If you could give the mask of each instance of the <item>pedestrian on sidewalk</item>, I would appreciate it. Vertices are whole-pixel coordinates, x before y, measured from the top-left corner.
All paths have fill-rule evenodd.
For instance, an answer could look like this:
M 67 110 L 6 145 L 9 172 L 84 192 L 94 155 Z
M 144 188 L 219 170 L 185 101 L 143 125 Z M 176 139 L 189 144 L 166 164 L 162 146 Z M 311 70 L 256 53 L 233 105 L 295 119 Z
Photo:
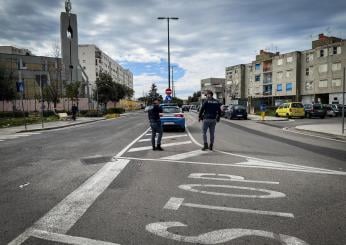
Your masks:
M 72 118 L 75 122 L 76 118 L 76 115 L 78 111 L 78 107 L 74 104 L 73 104 L 71 109 L 72 113 Z
M 221 111 L 221 105 L 218 100 L 214 99 L 213 96 L 213 92 L 209 90 L 207 90 L 205 96 L 207 97 L 200 110 L 199 115 L 199 122 L 203 121 L 202 125 L 202 129 L 203 139 L 204 145 L 202 149 L 204 151 L 208 149 L 209 147 L 209 150 L 213 150 L 215 131 L 216 123 L 220 121 Z M 207 132 L 209 128 L 210 138 L 210 144 L 208 148 L 207 133 Z
M 155 98 L 151 107 L 148 111 L 148 116 L 152 133 L 151 137 L 152 147 L 153 150 L 164 151 L 161 147 L 161 142 L 163 131 L 163 130 L 160 118 L 160 114 L 163 112 L 161 107 L 160 106 L 160 100 L 157 98 Z M 155 143 L 156 134 L 158 134 L 157 139 L 157 146 Z

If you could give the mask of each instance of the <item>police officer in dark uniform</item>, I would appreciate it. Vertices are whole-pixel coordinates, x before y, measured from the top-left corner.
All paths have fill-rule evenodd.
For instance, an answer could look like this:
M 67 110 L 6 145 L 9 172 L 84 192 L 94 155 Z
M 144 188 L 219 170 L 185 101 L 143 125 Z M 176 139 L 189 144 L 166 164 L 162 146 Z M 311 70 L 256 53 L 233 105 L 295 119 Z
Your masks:
M 207 132 L 208 128 L 209 129 L 210 137 L 210 141 L 209 150 L 213 150 L 214 140 L 215 131 L 216 123 L 220 121 L 221 111 L 221 105 L 218 100 L 214 99 L 213 96 L 213 92 L 209 90 L 206 93 L 207 99 L 203 104 L 200 110 L 199 115 L 199 121 L 203 120 L 202 133 L 203 131 L 203 139 L 204 145 L 202 149 L 204 151 L 208 149 Z
M 152 136 L 151 140 L 152 144 L 152 149 L 154 150 L 163 151 L 163 149 L 161 147 L 161 142 L 163 131 L 161 122 L 160 117 L 160 113 L 162 113 L 162 108 L 160 107 L 160 103 L 159 99 L 155 98 L 153 101 L 153 105 L 152 106 L 148 111 L 148 116 L 152 132 Z M 158 133 L 157 142 L 157 147 L 155 143 L 156 133 Z

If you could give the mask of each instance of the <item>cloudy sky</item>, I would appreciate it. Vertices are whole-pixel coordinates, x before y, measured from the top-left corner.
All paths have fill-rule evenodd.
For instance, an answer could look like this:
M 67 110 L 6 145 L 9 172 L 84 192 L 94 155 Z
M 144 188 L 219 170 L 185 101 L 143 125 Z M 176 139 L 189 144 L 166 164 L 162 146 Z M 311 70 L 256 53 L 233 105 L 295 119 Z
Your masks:
M 209 77 L 224 77 L 225 67 L 242 63 L 249 63 L 260 49 L 284 52 L 311 48 L 311 41 L 320 33 L 346 38 L 346 0 L 324 1 L 318 0 L 165 0 L 72 0 L 72 12 L 78 14 L 79 44 L 95 44 L 125 67 L 130 69 L 134 74 L 134 86 L 137 98 L 148 91 L 151 83 L 156 82 L 161 94 L 167 86 L 167 22 L 157 20 L 157 16 L 176 16 L 180 19 L 171 23 L 171 61 L 175 67 L 174 76 L 177 97 L 185 98 L 200 89 L 200 80 Z M 50 55 L 52 48 L 59 38 L 59 24 L 60 12 L 64 10 L 64 0 L 0 0 L 0 45 L 13 45 L 18 47 L 31 49 L 35 55 Z

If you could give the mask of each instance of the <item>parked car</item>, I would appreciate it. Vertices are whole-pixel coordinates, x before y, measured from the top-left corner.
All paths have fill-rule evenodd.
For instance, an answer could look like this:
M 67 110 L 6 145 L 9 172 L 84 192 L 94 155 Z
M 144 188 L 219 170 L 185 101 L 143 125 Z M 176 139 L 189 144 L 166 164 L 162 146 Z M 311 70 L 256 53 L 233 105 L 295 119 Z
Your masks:
M 299 102 L 291 102 L 289 103 L 284 103 L 278 107 L 275 113 L 276 116 L 279 117 L 289 117 L 287 118 L 295 117 L 305 118 L 305 113 L 303 104 Z
M 230 105 L 225 112 L 225 113 L 224 117 L 230 119 L 238 118 L 242 118 L 246 120 L 247 118 L 247 114 L 246 107 L 245 107 L 241 105 Z
M 183 114 L 178 106 L 172 106 L 164 105 L 166 106 L 161 106 L 163 111 L 163 112 L 160 119 L 161 119 L 161 122 L 164 129 L 170 128 L 179 129 L 184 132 L 185 130 L 185 119 L 184 114 Z
M 324 104 L 323 106 L 326 111 L 326 115 L 332 117 L 338 116 L 337 115 L 332 106 L 328 104 Z
M 310 118 L 316 117 L 325 118 L 326 114 L 326 110 L 323 108 L 322 104 L 304 104 L 305 113 L 305 117 Z
M 222 105 L 221 108 L 221 117 L 224 117 L 225 115 L 225 113 L 229 106 L 225 105 Z
M 191 105 L 183 105 L 182 108 L 182 112 L 186 112 L 184 111 L 189 112 L 190 111 Z
M 342 108 L 339 108 L 337 104 L 330 104 L 330 105 L 333 109 L 336 114 L 336 116 L 338 116 L 342 115 Z

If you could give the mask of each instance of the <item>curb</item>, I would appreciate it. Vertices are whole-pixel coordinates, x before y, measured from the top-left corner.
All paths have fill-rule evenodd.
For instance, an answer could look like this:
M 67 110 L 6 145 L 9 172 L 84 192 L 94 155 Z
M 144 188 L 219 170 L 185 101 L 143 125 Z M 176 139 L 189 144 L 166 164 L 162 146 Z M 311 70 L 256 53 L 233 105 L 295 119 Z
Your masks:
M 289 129 L 292 129 L 297 131 L 300 132 L 314 134 L 328 138 L 332 139 L 336 139 L 341 140 L 346 142 L 346 134 L 345 136 L 333 134 L 329 134 L 327 133 L 321 132 L 310 130 L 300 129 L 295 127 L 291 127 L 293 128 L 289 128 L 285 130 L 290 131 Z
M 103 118 L 101 119 L 91 121 L 76 123 L 67 125 L 57 126 L 46 128 L 36 129 L 26 130 L 22 130 L 15 132 L 17 133 L 34 132 L 40 131 L 44 131 L 56 129 L 70 127 L 78 125 L 86 124 L 95 122 L 107 120 L 108 119 Z

